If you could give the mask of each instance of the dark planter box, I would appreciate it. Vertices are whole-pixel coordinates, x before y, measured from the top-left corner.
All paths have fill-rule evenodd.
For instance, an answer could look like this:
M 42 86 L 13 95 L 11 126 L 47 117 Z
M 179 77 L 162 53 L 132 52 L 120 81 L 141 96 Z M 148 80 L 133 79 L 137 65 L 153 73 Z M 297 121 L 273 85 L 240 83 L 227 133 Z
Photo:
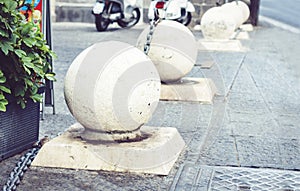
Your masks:
M 0 161 L 14 155 L 19 153 L 31 147 L 38 140 L 39 132 L 40 106 L 40 103 L 35 103 L 30 100 L 27 104 L 25 109 L 21 109 L 20 105 L 12 104 L 7 105 L 7 112 L 0 112 Z

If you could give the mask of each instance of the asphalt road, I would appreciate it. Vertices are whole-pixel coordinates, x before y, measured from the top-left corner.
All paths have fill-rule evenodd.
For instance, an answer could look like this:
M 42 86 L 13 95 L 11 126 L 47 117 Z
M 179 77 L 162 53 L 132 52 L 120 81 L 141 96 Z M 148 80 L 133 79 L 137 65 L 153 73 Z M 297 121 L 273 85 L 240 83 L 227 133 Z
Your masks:
M 267 17 L 293 27 L 300 28 L 300 0 L 284 0 L 286 1 L 278 0 L 261 0 L 260 3 L 260 15 Z

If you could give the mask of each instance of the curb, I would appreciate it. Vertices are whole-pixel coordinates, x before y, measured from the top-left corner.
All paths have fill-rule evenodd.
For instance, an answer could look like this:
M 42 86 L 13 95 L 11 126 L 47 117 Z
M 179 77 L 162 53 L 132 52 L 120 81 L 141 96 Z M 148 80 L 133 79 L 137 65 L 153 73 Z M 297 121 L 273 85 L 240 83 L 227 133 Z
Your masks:
M 259 17 L 259 21 L 268 23 L 269 24 L 283 29 L 297 34 L 300 34 L 300 29 L 287 24 L 281 22 L 276 20 L 272 19 L 271 18 L 260 15 Z

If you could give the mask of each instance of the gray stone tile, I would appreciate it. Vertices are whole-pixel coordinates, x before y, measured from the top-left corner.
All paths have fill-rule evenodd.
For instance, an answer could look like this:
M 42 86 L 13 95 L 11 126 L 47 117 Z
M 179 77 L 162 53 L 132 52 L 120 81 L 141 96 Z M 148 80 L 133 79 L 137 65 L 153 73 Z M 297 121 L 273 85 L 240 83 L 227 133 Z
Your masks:
M 270 138 L 264 137 L 258 138 L 260 137 L 252 137 L 248 136 L 250 137 L 236 137 L 237 144 L 237 148 L 240 164 L 241 166 L 246 167 L 253 167 L 276 168 L 284 168 L 284 165 L 282 161 L 282 154 L 279 145 L 279 140 L 277 139 Z
M 211 145 L 205 145 L 204 149 L 201 152 L 198 162 L 201 164 L 209 165 L 210 166 L 239 166 L 239 162 L 237 157 L 238 155 L 236 148 L 235 138 L 231 136 L 217 136 Z
M 268 108 L 266 106 L 265 102 L 260 96 L 260 95 L 253 92 L 241 93 L 233 92 L 229 94 L 227 108 L 230 112 L 238 112 L 257 113 L 265 113 Z

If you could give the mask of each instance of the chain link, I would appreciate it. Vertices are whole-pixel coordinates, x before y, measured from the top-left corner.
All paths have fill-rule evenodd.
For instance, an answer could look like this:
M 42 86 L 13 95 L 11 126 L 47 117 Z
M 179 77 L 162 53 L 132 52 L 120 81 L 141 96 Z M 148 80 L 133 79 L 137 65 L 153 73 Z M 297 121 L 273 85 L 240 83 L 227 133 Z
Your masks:
M 155 28 L 160 21 L 162 19 L 158 18 L 156 21 L 155 19 L 150 22 L 150 26 L 149 33 L 147 35 L 146 39 L 146 43 L 144 45 L 144 52 L 147 56 L 150 49 L 150 46 L 153 36 Z
M 8 179 L 6 183 L 3 187 L 3 191 L 15 191 L 17 187 L 20 183 L 24 175 L 24 174 L 36 156 L 38 152 L 44 143 L 48 141 L 48 138 L 46 137 L 42 139 L 34 145 L 34 148 L 30 149 L 27 153 L 22 156 L 19 161 L 16 165 L 12 172 L 10 174 Z

